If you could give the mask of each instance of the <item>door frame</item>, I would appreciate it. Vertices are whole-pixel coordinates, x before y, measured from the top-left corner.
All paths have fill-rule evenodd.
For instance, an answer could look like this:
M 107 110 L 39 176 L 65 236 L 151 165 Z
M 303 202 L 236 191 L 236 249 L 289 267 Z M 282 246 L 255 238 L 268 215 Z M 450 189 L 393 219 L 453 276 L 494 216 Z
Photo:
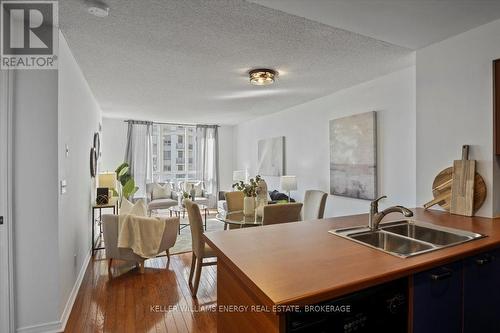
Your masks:
M 14 321 L 14 295 L 13 262 L 13 241 L 12 212 L 12 146 L 13 114 L 12 110 L 13 88 L 13 72 L 10 70 L 0 70 L 0 163 L 4 163 L 0 167 L 0 183 L 8 186 L 0 186 L 0 203 L 4 215 L 4 224 L 0 227 L 4 229 L 0 241 L 5 244 L 7 249 L 4 253 L 0 253 L 1 258 L 0 277 L 0 332 L 14 332 L 15 328 Z

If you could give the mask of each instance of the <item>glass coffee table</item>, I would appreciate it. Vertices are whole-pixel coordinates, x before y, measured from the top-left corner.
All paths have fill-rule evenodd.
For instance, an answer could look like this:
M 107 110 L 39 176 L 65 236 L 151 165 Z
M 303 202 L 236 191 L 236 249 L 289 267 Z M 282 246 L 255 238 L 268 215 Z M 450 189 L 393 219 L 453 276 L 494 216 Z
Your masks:
M 170 212 L 170 216 L 182 217 L 184 219 L 187 213 L 186 207 L 177 205 L 175 206 L 171 207 L 167 210 Z M 205 232 L 207 229 L 207 222 L 208 210 L 208 206 L 202 204 L 198 204 L 198 206 L 200 210 L 204 215 L 204 226 Z M 179 225 L 179 234 L 182 229 L 190 225 L 188 224 L 190 223 L 182 223 L 182 219 Z
M 241 228 L 257 226 L 262 226 L 262 217 L 251 215 L 253 216 L 244 215 L 242 211 L 234 211 L 232 212 L 221 212 L 217 213 L 216 218 L 219 221 L 225 223 L 224 229 L 226 230 L 229 225 L 233 226 L 237 228 Z

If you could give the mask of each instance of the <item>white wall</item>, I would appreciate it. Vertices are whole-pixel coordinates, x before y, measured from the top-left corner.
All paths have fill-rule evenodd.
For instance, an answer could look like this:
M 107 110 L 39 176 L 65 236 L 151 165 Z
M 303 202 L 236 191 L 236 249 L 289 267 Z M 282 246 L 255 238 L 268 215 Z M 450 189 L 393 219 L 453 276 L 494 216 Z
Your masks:
M 14 72 L 13 123 L 13 213 L 14 245 L 15 322 L 16 328 L 21 328 L 59 321 L 59 300 L 58 235 L 58 128 L 57 85 L 58 75 L 56 70 L 19 70 Z
M 90 176 L 89 163 L 90 149 L 93 145 L 93 134 L 98 131 L 101 118 L 101 111 L 62 34 L 60 34 L 59 51 L 59 59 L 58 122 L 59 138 L 58 142 L 59 152 L 59 179 L 67 181 L 67 193 L 59 195 L 59 256 L 60 292 L 59 313 L 63 321 L 67 319 L 78 285 L 78 279 L 85 270 L 90 255 L 91 233 L 91 205 L 93 201 L 95 182 Z M 65 155 L 66 144 L 69 149 L 69 155 Z
M 494 187 L 493 173 L 497 174 L 496 180 L 500 182 L 497 164 L 493 162 L 492 60 L 500 58 L 500 20 L 482 26 L 417 51 L 416 60 L 417 154 L 417 204 L 421 204 L 432 198 L 431 188 L 434 177 L 442 169 L 452 165 L 452 161 L 461 157 L 461 145 L 466 144 L 471 145 L 470 158 L 477 160 L 477 170 L 485 179 L 488 189 L 488 194 L 485 204 L 476 214 L 482 216 L 491 216 L 500 214 L 498 191 L 498 184 Z
M 13 109 L 14 121 L 13 174 L 13 214 L 15 258 L 15 278 L 16 330 L 22 332 L 42 332 L 62 330 L 79 287 L 78 282 L 86 268 L 90 247 L 90 208 L 94 187 L 89 170 L 89 155 L 94 133 L 98 128 L 100 120 L 100 110 L 89 88 L 62 35 L 60 35 L 59 48 L 59 70 L 15 71 Z M 62 178 L 67 180 L 67 194 L 59 195 L 59 182 Z M 65 156 L 65 145 L 69 146 L 69 157 Z
M 235 149 L 234 154 L 234 163 L 235 169 L 247 168 L 252 176 L 256 174 L 257 150 L 257 140 L 271 137 L 285 136 L 286 173 L 298 177 L 298 191 L 291 196 L 302 200 L 306 189 L 319 189 L 329 193 L 329 120 L 349 115 L 371 111 L 378 111 L 378 171 L 379 193 L 389 196 L 381 205 L 401 204 L 413 207 L 415 204 L 415 68 L 411 67 L 298 106 L 293 107 L 284 111 L 243 123 L 236 126 L 234 132 Z M 326 209 L 325 216 L 335 216 L 367 212 L 369 208 L 369 201 L 335 196 L 329 196 Z M 279 189 L 279 177 L 267 177 L 268 189 Z
M 124 121 L 124 119 L 110 118 L 103 117 L 102 122 L 102 156 L 101 171 L 114 171 L 124 160 L 126 146 L 127 130 L 127 125 Z

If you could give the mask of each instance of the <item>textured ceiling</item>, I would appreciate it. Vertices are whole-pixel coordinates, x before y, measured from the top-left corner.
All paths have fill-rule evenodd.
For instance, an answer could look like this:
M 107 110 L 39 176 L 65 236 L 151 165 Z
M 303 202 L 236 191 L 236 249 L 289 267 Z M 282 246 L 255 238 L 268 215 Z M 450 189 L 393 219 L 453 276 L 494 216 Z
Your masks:
M 306 0 L 248 0 L 266 6 L 326 24 L 413 49 L 417 49 L 445 39 L 486 23 L 500 18 L 500 0 L 494 0 Z
M 109 0 L 110 17 L 98 18 L 87 14 L 84 1 L 66 0 L 59 3 L 61 29 L 106 116 L 167 121 L 231 124 L 291 107 L 411 65 L 413 61 L 413 53 L 407 49 L 249 2 L 233 0 L 167 1 Z M 277 69 L 281 74 L 274 86 L 260 87 L 250 85 L 246 74 L 249 69 L 263 66 Z

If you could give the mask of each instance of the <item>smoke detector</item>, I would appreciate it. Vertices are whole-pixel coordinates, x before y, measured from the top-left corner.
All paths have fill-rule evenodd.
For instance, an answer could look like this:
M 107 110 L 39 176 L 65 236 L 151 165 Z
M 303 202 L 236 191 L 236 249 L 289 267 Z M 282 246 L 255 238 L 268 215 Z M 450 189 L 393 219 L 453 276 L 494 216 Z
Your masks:
M 109 14 L 109 8 L 105 3 L 98 1 L 87 1 L 88 7 L 88 12 L 93 15 L 97 17 L 107 17 Z

